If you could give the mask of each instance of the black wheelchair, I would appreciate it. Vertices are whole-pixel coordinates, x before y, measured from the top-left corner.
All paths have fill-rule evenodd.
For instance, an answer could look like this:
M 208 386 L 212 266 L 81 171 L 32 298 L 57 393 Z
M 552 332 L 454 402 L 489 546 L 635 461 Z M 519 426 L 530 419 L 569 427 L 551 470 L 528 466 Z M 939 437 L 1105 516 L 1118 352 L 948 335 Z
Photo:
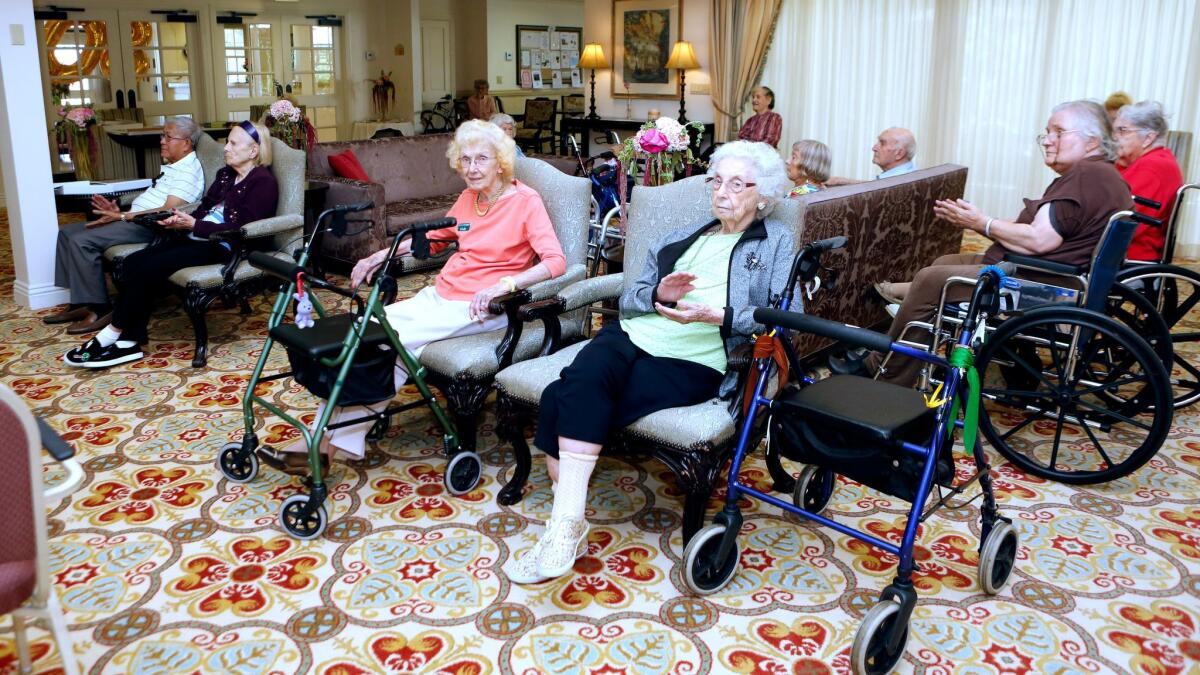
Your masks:
M 394 236 L 387 259 L 375 274 L 365 301 L 354 289 L 342 288 L 308 272 L 309 253 L 317 249 L 324 229 L 318 225 L 327 218 L 344 229 L 345 214 L 373 209 L 372 203 L 334 207 L 321 214 L 317 227 L 295 262 L 259 252 L 250 253 L 249 263 L 284 281 L 268 320 L 268 335 L 243 396 L 244 434 L 241 441 L 228 443 L 219 453 L 218 466 L 227 479 L 236 483 L 249 483 L 259 474 L 259 460 L 255 452 L 260 442 L 255 433 L 254 405 L 258 405 L 295 427 L 308 444 L 309 494 L 295 494 L 282 501 L 278 521 L 287 532 L 300 540 L 319 537 L 329 522 L 324 502 L 328 494 L 320 460 L 320 442 L 326 431 L 370 421 L 385 428 L 392 414 L 428 405 L 443 433 L 442 440 L 448 463 L 443 480 L 450 493 L 460 495 L 473 490 L 481 478 L 482 464 L 478 454 L 462 448 L 454 426 L 423 379 L 424 369 L 405 348 L 387 320 L 383 308 L 395 298 L 396 284 L 389 271 L 401 242 L 412 237 L 414 256 L 428 255 L 429 243 L 424 233 L 456 225 L 453 217 L 408 226 Z M 258 383 L 291 377 L 327 403 L 313 430 L 256 392 Z M 421 394 L 419 399 L 354 419 L 329 423 L 336 406 L 369 405 L 390 401 L 397 392 L 393 371 L 398 358 Z M 328 314 L 315 293 L 306 293 L 317 316 L 309 327 L 283 321 L 299 287 L 326 291 L 350 299 L 354 312 Z M 263 375 L 271 351 L 276 342 L 286 347 L 290 369 L 275 374 Z
M 1200 274 L 1189 268 L 1173 264 L 1173 257 L 1177 233 L 1177 226 L 1189 192 L 1195 190 L 1200 191 L 1200 183 L 1183 184 L 1176 193 L 1175 206 L 1164 232 L 1165 244 L 1161 258 L 1155 262 L 1127 261 L 1115 279 L 1118 283 L 1148 300 L 1165 322 L 1173 347 L 1173 370 L 1169 371 L 1175 408 L 1179 409 L 1200 401 L 1200 349 L 1191 349 L 1190 344 L 1200 341 L 1200 332 L 1190 327 L 1184 319 L 1200 300 Z
M 779 362 L 768 350 L 755 351 L 756 383 L 729 472 L 726 504 L 710 525 L 696 534 L 685 547 L 683 575 L 688 588 L 698 594 L 716 593 L 734 577 L 741 557 L 736 540 L 743 521 L 737 500 L 746 497 L 758 499 L 889 552 L 899 558 L 896 577 L 865 616 L 855 636 L 850 657 L 854 673 L 888 673 L 904 654 L 910 617 L 918 598 L 911 579 L 915 565 L 913 554 L 919 524 L 943 506 L 959 509 L 982 496 L 979 574 L 982 590 L 994 595 L 1009 581 L 1018 550 L 1017 530 L 999 514 L 991 485 L 990 468 L 976 434 L 980 389 L 974 365 L 988 318 L 997 312 L 1002 271 L 986 267 L 962 317 L 962 328 L 948 358 L 895 342 L 884 334 L 786 310 L 791 298 L 784 296 L 777 309 L 757 308 L 755 319 L 785 335 L 787 330 L 808 332 L 883 352 L 894 351 L 934 365 L 942 379 L 944 397 L 931 401 L 915 390 L 854 375 L 836 375 L 818 382 L 802 375 L 785 338 L 786 368 L 802 382 L 800 386 L 790 385 L 772 399 L 765 395 Z M 829 501 L 839 474 L 912 504 L 902 538 L 898 545 L 820 515 Z M 740 482 L 738 477 L 744 457 L 757 446 L 756 417 L 770 414 L 768 451 L 804 464 L 790 503 Z M 971 478 L 956 483 L 952 451 L 958 430 L 977 470 Z M 964 503 L 952 504 L 953 498 L 978 481 L 980 493 Z M 927 509 L 925 504 L 935 489 L 940 497 Z
M 1026 473 L 1065 483 L 1090 484 L 1118 479 L 1140 468 L 1159 450 L 1169 431 L 1175 402 L 1169 377 L 1175 359 L 1170 329 L 1150 298 L 1117 281 L 1130 240 L 1138 223 L 1158 224 L 1153 219 L 1125 210 L 1112 216 L 1087 268 L 1009 254 L 1005 264 L 1024 278 L 1006 277 L 1000 294 L 1001 306 L 976 361 L 982 381 L 983 409 L 979 426 L 992 447 Z M 956 341 L 955 328 L 963 323 L 964 303 L 945 301 L 954 286 L 974 284 L 974 279 L 951 278 L 943 289 L 939 309 L 932 322 L 910 322 L 897 342 L 932 355 Z M 919 388 L 927 391 L 939 382 L 926 368 Z

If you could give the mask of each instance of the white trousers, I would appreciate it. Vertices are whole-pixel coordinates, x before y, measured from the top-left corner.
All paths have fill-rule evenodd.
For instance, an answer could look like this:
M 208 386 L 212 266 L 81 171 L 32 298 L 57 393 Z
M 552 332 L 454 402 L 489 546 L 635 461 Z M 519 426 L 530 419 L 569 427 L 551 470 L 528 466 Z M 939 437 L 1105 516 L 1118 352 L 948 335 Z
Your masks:
M 469 315 L 470 301 L 444 300 L 431 285 L 410 298 L 388 306 L 384 309 L 388 322 L 396 332 L 402 344 L 415 358 L 419 358 L 425 346 L 434 341 L 491 331 L 507 326 L 507 318 L 503 315 L 490 316 L 482 322 L 472 319 Z M 333 445 L 355 458 L 362 458 L 365 452 L 366 436 L 374 422 L 366 421 L 362 423 L 327 431 L 325 435 Z M 354 406 L 338 407 L 331 416 L 330 424 L 385 410 L 390 400 L 369 406 Z M 398 358 L 395 367 L 395 379 L 397 390 L 407 380 L 408 374 Z M 317 421 L 327 405 L 323 400 L 317 411 Z

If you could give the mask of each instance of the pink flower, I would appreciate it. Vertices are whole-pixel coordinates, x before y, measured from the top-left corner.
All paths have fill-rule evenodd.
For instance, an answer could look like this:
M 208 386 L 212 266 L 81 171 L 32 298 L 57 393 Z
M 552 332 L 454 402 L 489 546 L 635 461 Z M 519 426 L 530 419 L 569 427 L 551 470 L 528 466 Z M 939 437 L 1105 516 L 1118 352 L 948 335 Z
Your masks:
M 654 154 L 660 153 L 665 150 L 670 146 L 670 142 L 666 135 L 656 129 L 649 129 L 638 132 L 638 142 L 643 152 Z
M 83 107 L 81 108 L 74 108 L 66 112 L 65 118 L 80 128 L 86 128 L 87 125 L 94 120 L 95 116 L 94 111 L 90 108 Z
M 65 117 L 67 112 L 66 106 L 59 105 L 57 109 L 57 115 L 60 117 Z

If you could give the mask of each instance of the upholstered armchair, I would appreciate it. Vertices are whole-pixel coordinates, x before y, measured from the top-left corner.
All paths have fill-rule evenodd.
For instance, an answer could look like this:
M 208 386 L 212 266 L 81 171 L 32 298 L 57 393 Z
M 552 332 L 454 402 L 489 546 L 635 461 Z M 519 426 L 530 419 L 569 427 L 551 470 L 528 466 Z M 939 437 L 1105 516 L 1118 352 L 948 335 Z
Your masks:
M 589 223 L 590 182 L 586 179 L 567 175 L 543 161 L 529 158 L 518 158 L 515 173 L 517 179 L 533 188 L 541 195 L 565 255 L 567 266 L 563 276 L 541 282 L 493 301 L 492 311 L 506 313 L 509 321 L 507 329 L 435 342 L 426 346 L 419 360 L 427 370 L 426 379 L 444 393 L 455 421 L 460 442 L 465 449 L 474 450 L 478 415 L 490 390 L 496 373 L 508 365 L 538 355 L 544 343 L 580 340 L 584 331 L 585 310 L 581 307 L 539 316 L 541 323 L 528 323 L 520 308 L 524 305 L 554 297 L 565 288 L 586 277 L 585 257 Z
M 271 138 L 273 159 L 271 169 L 280 188 L 276 216 L 249 223 L 238 229 L 222 232 L 217 235 L 231 246 L 230 258 L 225 263 L 191 267 L 180 270 L 168 278 L 173 288 L 183 296 L 184 308 L 192 323 L 195 336 L 195 351 L 191 366 L 200 368 L 206 364 L 208 335 L 205 313 L 218 297 L 240 306 L 244 314 L 249 312 L 248 297 L 273 282 L 263 272 L 245 260 L 251 250 L 264 250 L 278 258 L 294 261 L 293 252 L 303 246 L 303 205 L 305 182 L 305 153 L 288 146 L 278 139 Z M 205 135 L 196 149 L 204 170 L 207 188 L 224 162 L 220 146 Z M 123 259 L 145 245 L 134 244 L 110 247 L 104 255 L 114 266 L 114 276 L 120 278 Z
M 525 100 L 525 111 L 516 130 L 516 143 L 529 152 L 544 152 L 543 147 L 548 145 L 550 149 L 545 152 L 553 151 L 554 139 L 555 119 L 558 101 L 550 98 L 539 97 Z
M 740 413 L 739 400 L 727 401 L 715 398 L 702 404 L 658 411 L 611 435 L 607 446 L 621 454 L 652 455 L 671 469 L 685 498 L 682 520 L 685 543 L 700 528 L 714 482 L 735 445 Z M 601 300 L 618 298 L 635 279 L 643 266 L 649 247 L 671 230 L 712 220 L 712 213 L 701 175 L 658 187 L 634 187 L 629 204 L 625 246 L 626 273 L 594 277 L 567 288 L 543 304 L 554 313 L 577 311 Z M 542 392 L 577 355 L 586 343 L 580 342 L 542 357 L 514 364 L 496 375 L 498 420 L 497 435 L 514 446 L 516 465 L 512 477 L 498 496 L 502 505 L 519 502 L 531 468 L 531 456 L 524 429 L 535 418 Z M 790 224 L 799 240 L 802 209 L 793 199 L 779 203 L 769 219 Z M 744 377 L 749 354 L 730 356 L 729 367 Z M 529 314 L 537 309 L 531 306 L 524 309 Z

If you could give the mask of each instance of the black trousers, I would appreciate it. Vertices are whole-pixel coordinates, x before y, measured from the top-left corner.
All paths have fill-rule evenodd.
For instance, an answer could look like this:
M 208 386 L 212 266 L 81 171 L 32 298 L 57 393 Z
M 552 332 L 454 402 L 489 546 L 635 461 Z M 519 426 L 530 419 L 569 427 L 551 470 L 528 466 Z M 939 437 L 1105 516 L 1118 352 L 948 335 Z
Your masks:
M 703 403 L 717 395 L 723 375 L 715 369 L 686 360 L 653 356 L 636 346 L 616 321 L 604 326 L 592 341 L 579 352 L 573 363 L 561 372 L 560 379 L 550 384 L 542 393 L 535 443 L 545 454 L 558 458 L 558 437 L 599 444 L 603 444 L 611 432 L 624 427 L 644 416 L 660 410 Z
M 194 240 L 184 236 L 178 236 L 143 249 L 127 257 L 122 266 L 123 272 L 119 288 L 120 292 L 114 306 L 113 325 L 122 330 L 122 339 L 144 342 L 148 338 L 147 327 L 153 307 L 154 297 L 170 276 L 181 269 L 194 266 L 223 263 L 229 260 L 231 252 L 216 242 Z

